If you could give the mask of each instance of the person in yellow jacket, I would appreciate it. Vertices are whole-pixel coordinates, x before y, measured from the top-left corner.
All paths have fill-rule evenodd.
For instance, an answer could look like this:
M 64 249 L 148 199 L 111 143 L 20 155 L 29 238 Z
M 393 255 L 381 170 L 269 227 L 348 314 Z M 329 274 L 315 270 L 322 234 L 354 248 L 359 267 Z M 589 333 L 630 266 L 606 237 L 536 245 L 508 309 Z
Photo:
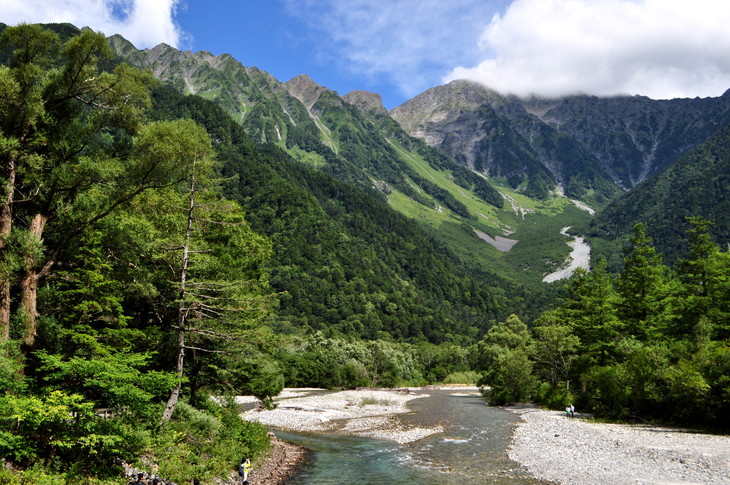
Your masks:
M 239 467 L 239 474 L 242 478 L 242 483 L 247 483 L 248 476 L 250 471 L 252 467 L 249 458 L 244 458 L 241 463 Z

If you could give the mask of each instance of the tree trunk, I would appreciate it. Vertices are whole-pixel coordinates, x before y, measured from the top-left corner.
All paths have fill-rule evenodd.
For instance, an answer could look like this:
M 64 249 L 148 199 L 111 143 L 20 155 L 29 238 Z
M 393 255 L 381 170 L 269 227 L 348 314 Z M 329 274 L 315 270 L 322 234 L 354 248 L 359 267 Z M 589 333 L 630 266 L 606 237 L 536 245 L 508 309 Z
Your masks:
M 7 178 L 5 199 L 0 210 L 0 251 L 2 254 L 1 259 L 5 261 L 6 239 L 10 234 L 12 227 L 12 203 L 14 196 L 14 192 L 16 175 L 15 162 L 13 158 L 9 157 L 6 164 L 6 172 Z M 0 272 L 0 337 L 4 343 L 9 340 L 10 328 L 10 302 L 11 304 L 10 289 L 11 284 L 8 273 L 5 271 Z
M 176 370 L 178 382 L 170 396 L 162 416 L 162 424 L 170 421 L 180 396 L 181 384 L 184 372 L 185 338 L 188 310 L 186 306 L 187 286 L 186 288 L 187 276 L 190 254 L 190 244 L 195 207 L 195 162 L 193 162 L 193 169 L 191 177 L 191 186 L 189 196 L 189 204 L 186 230 L 183 249 L 180 278 L 181 285 L 179 295 L 178 324 L 178 332 L 177 341 L 178 353 Z
M 38 275 L 36 272 L 31 270 L 26 273 L 22 280 L 20 285 L 21 297 L 20 305 L 22 318 L 25 329 L 25 337 L 24 342 L 27 347 L 32 348 L 34 344 L 37 333 L 37 319 L 38 315 L 37 308 L 37 297 Z
M 20 308 L 25 331 L 25 345 L 30 348 L 33 347 L 37 333 L 37 320 L 38 316 L 37 307 L 37 291 L 38 283 L 43 273 L 47 272 L 46 267 L 41 273 L 36 270 L 38 262 L 32 255 L 27 255 L 25 259 L 25 266 L 26 272 L 21 282 L 21 287 Z M 29 231 L 32 238 L 40 244 L 42 240 L 42 236 L 47 218 L 40 214 L 36 214 L 32 219 Z
M 177 375 L 177 383 L 170 396 L 167 403 L 162 416 L 162 423 L 169 422 L 173 414 L 179 399 L 181 388 L 184 367 L 185 345 L 185 330 L 181 327 L 178 332 L 178 352 L 176 369 Z
M 0 281 L 0 339 L 4 342 L 8 342 L 10 335 L 10 284 L 9 280 L 2 276 L 2 281 Z

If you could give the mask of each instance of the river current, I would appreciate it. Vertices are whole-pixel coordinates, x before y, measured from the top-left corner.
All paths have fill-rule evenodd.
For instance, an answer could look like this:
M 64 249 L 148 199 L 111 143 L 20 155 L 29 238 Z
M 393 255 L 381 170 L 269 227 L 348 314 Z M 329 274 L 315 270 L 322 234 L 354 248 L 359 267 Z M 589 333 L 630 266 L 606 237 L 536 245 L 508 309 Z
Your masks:
M 508 458 L 507 451 L 517 416 L 510 412 L 486 406 L 478 396 L 456 394 L 452 391 L 436 390 L 428 392 L 428 396 L 410 401 L 409 406 L 413 412 L 399 418 L 405 423 L 420 426 L 442 425 L 445 431 L 406 445 L 399 445 L 391 442 L 336 434 L 276 432 L 279 437 L 312 450 L 299 475 L 286 482 L 293 485 L 406 484 L 433 485 L 512 484 L 531 485 L 546 483 L 531 478 L 524 468 Z

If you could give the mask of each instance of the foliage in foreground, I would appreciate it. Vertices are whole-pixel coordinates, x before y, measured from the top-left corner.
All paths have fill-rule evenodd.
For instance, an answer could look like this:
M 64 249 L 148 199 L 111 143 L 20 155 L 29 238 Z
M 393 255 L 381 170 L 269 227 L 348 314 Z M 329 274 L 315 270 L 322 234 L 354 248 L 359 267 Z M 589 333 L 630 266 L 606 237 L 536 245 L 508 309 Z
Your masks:
M 210 137 L 200 125 L 185 119 L 150 121 L 147 116 L 154 81 L 149 74 L 114 62 L 104 34 L 32 25 L 5 28 L 0 36 L 0 156 L 3 183 L 0 198 L 0 454 L 12 471 L 3 472 L 3 479 L 25 483 L 92 483 L 119 478 L 122 461 L 135 462 L 141 454 L 161 454 L 173 463 L 181 453 L 190 466 L 173 468 L 207 477 L 225 475 L 235 464 L 231 449 L 256 455 L 265 451 L 269 439 L 262 428 L 240 422 L 235 412 L 209 406 L 207 395 L 236 387 L 256 373 L 230 378 L 231 372 L 261 361 L 266 337 L 258 325 L 270 306 L 267 269 L 269 241 L 251 230 L 239 205 L 222 197 Z M 202 409 L 171 420 L 162 419 L 165 399 L 168 413 L 174 412 L 183 385 L 189 400 Z M 190 422 L 212 422 L 229 433 L 209 434 L 199 443 L 184 431 Z M 251 390 L 264 397 L 279 393 L 283 381 L 279 378 Z M 229 369 L 229 377 L 220 378 L 220 369 Z
M 233 471 L 244 457 L 257 457 L 269 449 L 270 444 L 266 428 L 259 423 L 245 421 L 239 418 L 237 406 L 230 400 L 220 407 L 214 403 L 205 411 L 197 409 L 184 403 L 178 405 L 174 419 L 159 433 L 153 437 L 150 452 L 145 458 L 159 465 L 159 474 L 177 483 L 188 483 L 191 478 L 197 477 L 204 483 L 209 483 L 215 478 L 227 475 L 226 471 Z

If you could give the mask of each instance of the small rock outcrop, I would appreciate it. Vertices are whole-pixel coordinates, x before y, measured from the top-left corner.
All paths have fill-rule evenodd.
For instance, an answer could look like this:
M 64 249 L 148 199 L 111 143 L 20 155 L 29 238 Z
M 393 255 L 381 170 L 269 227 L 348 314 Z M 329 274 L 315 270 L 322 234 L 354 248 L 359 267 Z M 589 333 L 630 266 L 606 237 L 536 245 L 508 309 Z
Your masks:
M 287 81 L 284 85 L 291 95 L 296 98 L 304 104 L 307 110 L 311 111 L 312 107 L 319 99 L 324 92 L 330 91 L 330 90 L 316 83 L 306 74 L 302 74 Z

